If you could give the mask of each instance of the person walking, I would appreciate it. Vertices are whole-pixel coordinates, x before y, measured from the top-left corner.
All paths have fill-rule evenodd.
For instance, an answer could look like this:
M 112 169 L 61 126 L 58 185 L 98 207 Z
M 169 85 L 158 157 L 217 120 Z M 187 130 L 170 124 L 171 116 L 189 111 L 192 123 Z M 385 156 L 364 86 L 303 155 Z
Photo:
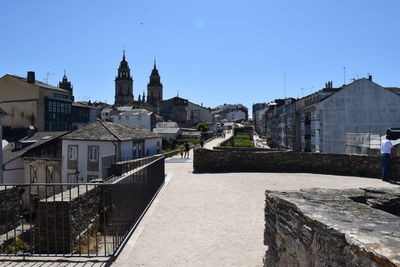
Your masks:
M 185 150 L 185 154 L 184 157 L 188 159 L 189 159 L 189 153 L 190 147 L 188 142 L 186 140 L 184 146 Z
M 184 152 L 184 147 L 182 144 L 180 147 L 180 152 L 181 158 L 183 158 Z
M 382 166 L 382 170 L 381 179 L 384 181 L 389 181 L 388 176 L 387 178 L 390 168 L 392 155 L 395 155 L 395 147 L 394 147 L 392 142 L 391 141 L 392 139 L 390 133 L 386 133 L 386 138 L 381 145 L 381 150 Z
M 204 145 L 204 139 L 200 139 L 200 145 L 202 149 Z

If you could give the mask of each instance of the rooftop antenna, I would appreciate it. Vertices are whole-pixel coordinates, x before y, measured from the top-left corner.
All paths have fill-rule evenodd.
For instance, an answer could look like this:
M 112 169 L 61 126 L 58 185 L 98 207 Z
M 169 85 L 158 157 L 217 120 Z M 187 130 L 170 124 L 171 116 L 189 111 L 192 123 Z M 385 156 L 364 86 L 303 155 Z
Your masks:
M 346 79 L 346 69 L 344 66 L 343 68 L 344 82 L 344 86 L 346 83 L 345 84 Z
M 178 89 L 177 96 L 178 98 L 179 96 L 179 91 Z
M 46 74 L 46 78 L 44 78 L 44 80 L 46 83 L 47 85 L 49 81 L 49 76 L 53 74 L 54 73 L 47 72 Z
M 286 79 L 285 70 L 283 74 L 285 75 L 283 75 L 284 83 L 284 97 L 286 100 Z

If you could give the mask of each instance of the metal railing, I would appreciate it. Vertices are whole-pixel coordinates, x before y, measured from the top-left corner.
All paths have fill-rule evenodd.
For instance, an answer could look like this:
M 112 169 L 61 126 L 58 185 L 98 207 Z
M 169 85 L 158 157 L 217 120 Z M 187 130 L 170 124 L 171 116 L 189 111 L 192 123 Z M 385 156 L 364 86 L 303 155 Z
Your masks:
M 159 158 L 154 161 L 133 170 L 103 183 L 92 183 L 66 184 L 62 183 L 46 184 L 32 184 L 4 185 L 0 186 L 0 256 L 110 256 L 115 253 L 141 218 L 162 185 L 165 177 L 164 168 L 164 158 Z

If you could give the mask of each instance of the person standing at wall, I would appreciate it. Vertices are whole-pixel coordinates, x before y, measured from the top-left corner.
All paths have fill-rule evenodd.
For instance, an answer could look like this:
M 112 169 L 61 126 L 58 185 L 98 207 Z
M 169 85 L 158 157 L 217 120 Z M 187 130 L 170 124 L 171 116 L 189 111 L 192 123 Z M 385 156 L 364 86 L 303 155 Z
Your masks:
M 392 155 L 395 155 L 395 148 L 393 145 L 391 135 L 390 133 L 386 133 L 386 138 L 381 145 L 381 150 L 382 166 L 382 170 L 381 179 L 384 181 L 388 181 L 388 175 L 390 168 Z

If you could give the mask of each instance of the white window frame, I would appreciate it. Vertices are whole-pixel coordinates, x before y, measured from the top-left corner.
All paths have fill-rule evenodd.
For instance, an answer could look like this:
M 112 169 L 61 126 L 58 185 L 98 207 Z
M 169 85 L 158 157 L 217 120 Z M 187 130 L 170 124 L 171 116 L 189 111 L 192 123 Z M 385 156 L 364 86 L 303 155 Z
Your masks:
M 68 160 L 71 161 L 77 161 L 78 159 L 78 146 L 76 145 L 68 145 Z
M 88 146 L 88 158 L 89 162 L 98 162 L 99 160 L 99 147 L 97 146 Z

